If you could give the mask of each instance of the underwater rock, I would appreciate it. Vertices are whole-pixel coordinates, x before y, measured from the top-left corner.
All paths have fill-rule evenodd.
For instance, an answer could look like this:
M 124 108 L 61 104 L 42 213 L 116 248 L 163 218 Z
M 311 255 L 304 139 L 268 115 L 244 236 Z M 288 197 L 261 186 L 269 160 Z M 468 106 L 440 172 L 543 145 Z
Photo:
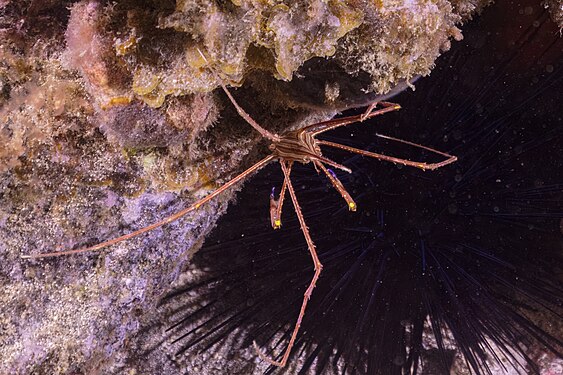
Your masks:
M 358 95 L 368 92 L 384 94 L 398 83 L 429 72 L 438 55 L 449 48 L 450 38 L 461 39 L 461 31 L 455 26 L 483 7 L 488 1 L 457 2 L 454 7 L 447 1 L 434 2 L 430 1 L 406 2 L 396 0 L 372 3 L 350 3 L 343 1 L 298 1 L 283 3 L 243 1 L 218 3 L 208 0 L 173 2 L 161 2 L 151 7 L 143 7 L 137 2 L 107 5 L 95 1 L 81 2 L 72 6 L 67 33 L 67 59 L 70 66 L 80 71 L 87 82 L 87 89 L 102 107 L 112 105 L 112 101 L 124 101 L 137 98 L 154 107 L 160 107 L 168 96 L 177 96 L 209 91 L 217 87 L 219 82 L 241 85 L 258 70 L 283 81 L 290 81 L 296 76 L 307 76 L 307 72 L 298 70 L 306 62 L 314 58 L 327 59 L 348 74 L 350 81 L 360 73 L 368 73 L 369 81 L 356 89 Z M 212 72 L 204 66 L 213 66 L 218 75 Z M 204 51 L 206 62 L 198 50 Z
M 238 115 L 221 91 L 214 91 L 220 82 L 242 87 L 232 93 L 253 118 L 270 129 L 280 130 L 330 118 L 339 110 L 366 103 L 421 74 L 428 74 L 440 52 L 447 50 L 450 38 L 460 39 L 458 25 L 480 6 L 465 7 L 445 1 L 383 1 L 364 3 L 341 1 L 308 1 L 280 3 L 249 1 L 123 1 L 0 1 L 0 145 L 0 268 L 2 316 L 0 320 L 0 373 L 117 373 L 131 357 L 131 338 L 194 253 L 234 195 L 231 190 L 184 219 L 96 254 L 32 261 L 21 260 L 19 256 L 93 244 L 147 225 L 174 212 L 228 180 L 256 160 L 263 149 L 256 134 Z
M 558 25 L 560 29 L 563 29 L 563 2 L 559 0 L 546 0 L 541 3 L 545 6 L 544 7 L 548 9 L 554 22 Z

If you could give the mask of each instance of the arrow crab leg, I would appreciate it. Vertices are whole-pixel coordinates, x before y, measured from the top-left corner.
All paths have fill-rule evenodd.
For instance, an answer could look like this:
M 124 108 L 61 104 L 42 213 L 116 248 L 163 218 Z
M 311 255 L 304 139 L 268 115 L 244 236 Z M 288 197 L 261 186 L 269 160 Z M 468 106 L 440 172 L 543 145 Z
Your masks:
M 389 156 L 377 153 L 367 151 L 344 145 L 338 143 L 321 140 L 317 140 L 318 144 L 340 149 L 365 156 L 371 157 L 376 159 L 383 160 L 408 166 L 416 167 L 425 170 L 434 170 L 457 161 L 457 157 L 434 149 L 411 142 L 388 136 L 377 134 L 378 137 L 402 143 L 418 148 L 424 149 L 446 157 L 447 159 L 441 162 L 435 163 L 429 163 L 413 161 Z
M 306 224 L 292 184 L 290 178 L 291 162 L 287 162 L 280 160 L 280 162 L 291 198 L 304 236 L 313 261 L 315 271 L 312 279 L 307 289 L 304 294 L 303 300 L 299 314 L 287 347 L 286 348 L 282 358 L 280 361 L 273 360 L 267 356 L 261 351 L 256 342 L 253 343 L 256 350 L 260 358 L 269 363 L 275 366 L 284 367 L 286 364 L 293 347 L 303 319 L 306 309 L 310 297 L 322 270 L 322 265 L 318 257 L 315 246 L 309 232 L 308 228 Z
M 195 210 L 234 185 L 247 177 L 252 173 L 260 169 L 269 163 L 274 157 L 269 155 L 232 179 L 205 197 L 201 199 L 184 209 L 157 222 L 132 232 L 92 246 L 72 250 L 60 251 L 46 253 L 26 255 L 22 255 L 21 258 L 32 259 L 54 257 L 65 255 L 84 253 L 94 251 L 98 251 L 104 248 L 132 238 L 157 228 L 175 221 L 179 219 L 188 213 Z

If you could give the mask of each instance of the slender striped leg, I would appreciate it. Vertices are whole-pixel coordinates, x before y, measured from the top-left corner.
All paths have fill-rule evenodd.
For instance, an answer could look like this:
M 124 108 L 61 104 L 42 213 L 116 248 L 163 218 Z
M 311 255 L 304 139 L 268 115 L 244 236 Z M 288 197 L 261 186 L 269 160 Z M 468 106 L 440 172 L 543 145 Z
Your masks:
M 360 116 L 360 122 L 362 122 L 373 117 L 378 116 L 383 114 L 401 109 L 400 105 L 395 103 L 384 101 L 374 102 L 367 107 L 365 112 Z M 376 108 L 379 106 L 383 107 L 379 109 Z
M 314 124 L 305 127 L 300 131 L 305 131 L 310 133 L 314 136 L 336 128 L 348 125 L 357 122 L 361 122 L 373 117 L 397 110 L 401 108 L 399 104 L 387 102 L 377 102 L 371 104 L 363 114 L 334 119 Z M 375 110 L 378 105 L 384 106 L 382 108 Z
M 367 151 L 328 141 L 318 140 L 318 144 L 340 149 L 365 156 L 400 164 L 419 168 L 425 170 L 434 170 L 457 161 L 457 157 L 431 148 L 407 141 L 388 136 L 377 134 L 378 137 L 395 141 L 426 150 L 446 157 L 447 159 L 441 162 L 435 163 L 429 163 L 413 161 L 389 156 L 377 153 Z
M 315 156 L 315 159 L 329 165 L 339 169 L 348 173 L 352 173 L 352 170 L 346 167 L 320 155 L 316 155 L 318 156 Z
M 223 90 L 241 117 L 264 137 L 272 141 L 279 141 L 280 137 L 276 134 L 273 134 L 265 129 L 260 125 L 239 105 L 225 85 L 222 82 L 220 78 L 218 80 Z M 200 55 L 207 64 L 210 64 L 202 51 L 198 47 L 198 51 Z M 214 70 L 210 68 L 213 74 L 219 76 Z
M 335 173 L 331 170 L 326 168 L 320 161 L 314 160 L 314 164 L 320 168 L 326 175 L 336 190 L 339 192 L 346 202 L 350 211 L 356 211 L 357 206 L 353 199 L 347 191 L 341 182 L 337 177 Z
M 221 86 L 224 91 L 233 105 L 236 109 L 239 115 L 250 125 L 260 133 L 263 137 L 268 139 L 272 141 L 279 141 L 280 139 L 279 135 L 271 133 L 258 124 L 242 107 L 238 104 L 230 92 L 225 85 L 221 82 Z
M 31 259 L 53 257 L 72 254 L 76 254 L 100 250 L 104 248 L 132 238 L 177 220 L 188 213 L 195 210 L 234 185 L 247 177 L 252 173 L 260 169 L 269 163 L 275 156 L 270 155 L 255 164 L 229 181 L 213 192 L 184 209 L 157 222 L 127 234 L 92 246 L 73 250 L 59 251 L 48 253 L 26 255 L 22 255 L 21 258 Z
M 270 212 L 271 224 L 274 229 L 279 229 L 281 226 L 281 219 L 282 209 L 284 201 L 287 188 L 287 182 L 285 177 L 278 200 L 275 199 L 274 190 L 276 188 L 273 188 L 270 196 Z M 288 174 L 290 174 L 292 165 L 290 164 L 288 168 Z
M 281 166 L 287 183 L 287 188 L 290 194 L 298 219 L 313 261 L 315 270 L 314 275 L 307 289 L 304 294 L 302 305 L 288 345 L 282 357 L 281 361 L 275 361 L 265 355 L 259 348 L 256 342 L 254 342 L 254 346 L 260 358 L 269 363 L 275 366 L 284 367 L 286 364 L 300 328 L 306 309 L 310 297 L 322 270 L 322 265 L 315 250 L 315 246 L 310 236 L 308 228 L 306 224 L 299 204 L 296 197 L 290 178 L 290 173 L 291 162 L 288 167 L 284 161 L 280 161 Z

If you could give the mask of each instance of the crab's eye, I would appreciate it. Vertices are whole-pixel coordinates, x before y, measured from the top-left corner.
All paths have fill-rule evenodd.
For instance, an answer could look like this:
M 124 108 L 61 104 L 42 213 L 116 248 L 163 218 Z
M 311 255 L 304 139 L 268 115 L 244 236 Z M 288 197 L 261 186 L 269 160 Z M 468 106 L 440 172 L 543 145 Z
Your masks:
M 274 151 L 276 149 L 276 145 L 273 143 L 269 145 L 269 149 L 270 151 Z

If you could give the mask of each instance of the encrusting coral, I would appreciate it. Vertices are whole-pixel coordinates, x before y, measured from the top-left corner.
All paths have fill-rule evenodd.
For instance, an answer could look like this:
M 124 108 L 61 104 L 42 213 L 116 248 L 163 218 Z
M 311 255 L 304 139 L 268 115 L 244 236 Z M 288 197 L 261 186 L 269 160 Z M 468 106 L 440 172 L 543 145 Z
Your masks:
M 542 3 L 545 8 L 548 9 L 554 22 L 556 22 L 560 28 L 560 32 L 563 31 L 563 2 L 559 0 L 546 0 L 542 2 Z
M 428 74 L 440 53 L 448 49 L 451 38 L 462 38 L 458 26 L 488 1 L 372 1 L 222 1 L 202 0 L 105 2 L 101 1 L 20 1 L 0 0 L 0 235 L 1 325 L 0 342 L 0 373 L 113 373 L 120 372 L 128 358 L 128 343 L 143 319 L 150 319 L 151 308 L 168 288 L 225 208 L 233 193 L 223 195 L 190 217 L 141 238 L 121 244 L 100 256 L 68 257 L 39 262 L 21 261 L 20 255 L 94 243 L 147 224 L 186 205 L 189 200 L 205 194 L 253 161 L 260 151 L 259 138 L 239 116 L 222 94 L 213 91 L 221 82 L 242 88 L 233 91 L 241 105 L 259 122 L 274 130 L 327 119 L 346 107 L 362 105 L 417 76 Z M 197 51 L 205 53 L 208 64 Z
M 224 82 L 239 85 L 255 70 L 267 71 L 277 79 L 289 81 L 303 64 L 312 58 L 329 57 L 347 73 L 355 76 L 360 70 L 371 74 L 371 84 L 364 89 L 382 94 L 390 90 L 395 84 L 421 74 L 428 74 L 433 63 L 442 50 L 447 50 L 450 37 L 461 39 L 461 33 L 455 25 L 463 20 L 453 9 L 448 1 L 406 3 L 397 0 L 373 3 L 317 0 L 304 2 L 266 2 L 248 1 L 215 3 L 207 0 L 179 1 L 175 6 L 167 2 L 160 3 L 157 8 L 140 8 L 133 2 L 103 7 L 95 2 L 80 3 L 73 6 L 67 32 L 68 58 L 71 66 L 80 70 L 101 106 L 107 106 L 128 101 L 134 96 L 154 107 L 160 107 L 169 95 L 175 96 L 209 91 L 217 86 L 217 77 L 208 69 L 201 69 L 205 63 L 196 48 L 205 50 L 209 61 Z

